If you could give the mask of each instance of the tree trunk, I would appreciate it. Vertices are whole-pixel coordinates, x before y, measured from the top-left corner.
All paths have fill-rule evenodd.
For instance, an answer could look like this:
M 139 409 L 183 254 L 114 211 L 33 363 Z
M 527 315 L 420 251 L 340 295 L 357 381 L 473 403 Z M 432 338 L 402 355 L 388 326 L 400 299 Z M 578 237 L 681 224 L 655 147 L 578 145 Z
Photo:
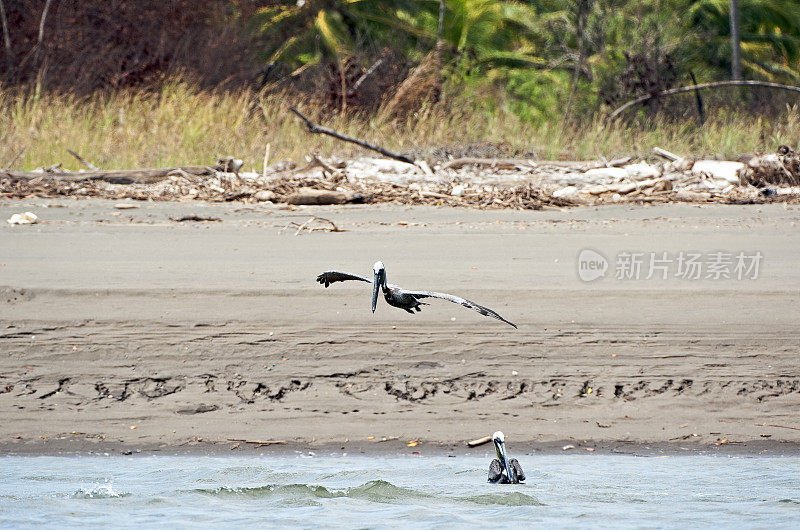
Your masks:
M 436 56 L 437 64 L 436 68 L 437 82 L 441 91 L 442 77 L 441 73 L 442 71 L 442 59 L 444 44 L 443 36 L 445 8 L 445 0 L 440 0 L 439 11 L 439 16 L 436 49 Z
M 731 36 L 732 58 L 731 72 L 733 80 L 742 80 L 741 52 L 740 27 L 739 14 L 739 0 L 730 0 L 730 30 Z
M 572 107 L 577 86 L 580 74 L 585 58 L 585 28 L 588 21 L 588 16 L 589 12 L 592 7 L 592 0 L 577 0 L 576 27 L 579 48 L 578 57 L 574 70 L 570 89 L 569 98 L 565 112 L 564 120 L 569 121 L 571 117 Z
M 0 0 L 0 22 L 2 23 L 2 27 L 6 60 L 6 66 L 7 70 L 6 75 L 10 78 L 12 67 L 12 52 L 7 20 L 3 2 Z

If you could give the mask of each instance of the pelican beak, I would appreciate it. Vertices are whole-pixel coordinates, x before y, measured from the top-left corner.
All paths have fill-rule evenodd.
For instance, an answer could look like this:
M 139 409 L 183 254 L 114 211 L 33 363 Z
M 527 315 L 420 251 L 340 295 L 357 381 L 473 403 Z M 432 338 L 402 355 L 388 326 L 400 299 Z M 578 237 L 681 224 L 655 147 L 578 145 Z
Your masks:
M 380 271 L 376 271 L 374 274 L 373 288 L 372 303 L 372 312 L 375 313 L 378 298 L 379 290 L 381 286 L 381 275 Z
M 505 450 L 504 441 L 495 438 L 494 442 L 496 447 L 496 451 L 501 464 L 506 471 L 509 483 L 513 483 L 512 480 L 512 476 L 509 464 L 507 459 Z

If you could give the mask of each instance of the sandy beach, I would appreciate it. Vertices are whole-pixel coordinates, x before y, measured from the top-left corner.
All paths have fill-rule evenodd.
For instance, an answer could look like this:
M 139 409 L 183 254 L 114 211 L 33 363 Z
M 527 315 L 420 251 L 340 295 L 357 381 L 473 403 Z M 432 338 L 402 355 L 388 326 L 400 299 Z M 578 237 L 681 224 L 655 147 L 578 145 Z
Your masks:
M 467 451 L 463 442 L 502 430 L 517 447 L 561 451 L 565 445 L 622 451 L 669 450 L 800 452 L 800 333 L 796 324 L 800 306 L 800 206 L 781 204 L 743 206 L 679 204 L 523 211 L 391 206 L 285 207 L 231 203 L 137 203 L 137 209 L 118 210 L 112 200 L 0 200 L 0 218 L 31 210 L 42 220 L 34 226 L 0 226 L 0 452 L 47 453 L 93 450 L 275 451 L 314 448 L 357 451 Z M 763 254 L 758 279 L 701 279 L 615 279 L 614 260 L 621 252 L 679 254 L 688 251 Z M 369 276 L 378 258 L 386 264 L 389 282 L 405 287 L 450 292 L 488 306 L 519 326 L 517 330 L 454 304 L 436 300 L 414 316 L 381 303 L 372 315 L 367 284 L 337 284 L 326 290 L 313 280 L 321 271 L 336 269 Z M 605 278 L 586 283 L 577 276 L 577 255 L 589 247 L 611 261 Z M 343 232 L 296 232 L 288 223 L 302 223 L 314 214 L 332 220 Z M 175 222 L 186 214 L 220 219 L 212 222 Z M 286 442 L 277 446 L 263 446 L 238 440 Z

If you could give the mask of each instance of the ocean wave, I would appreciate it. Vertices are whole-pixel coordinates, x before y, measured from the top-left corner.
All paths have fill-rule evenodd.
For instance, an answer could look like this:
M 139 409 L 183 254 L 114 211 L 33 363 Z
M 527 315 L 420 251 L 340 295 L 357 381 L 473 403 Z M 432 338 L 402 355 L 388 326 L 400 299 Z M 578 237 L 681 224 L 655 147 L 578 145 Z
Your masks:
M 546 505 L 534 497 L 517 491 L 510 492 L 486 494 L 459 498 L 460 501 L 483 505 L 527 506 L 543 506 Z
M 112 483 L 95 485 L 89 488 L 82 488 L 69 496 L 70 498 L 81 499 L 94 499 L 117 498 L 126 497 L 131 495 L 130 493 L 114 491 Z
M 399 503 L 414 500 L 418 501 L 432 498 L 434 495 L 411 489 L 396 486 L 386 481 L 380 480 L 374 480 L 357 487 L 349 488 L 347 496 L 353 498 L 381 503 Z
M 461 504 L 520 506 L 537 506 L 543 504 L 532 496 L 516 491 L 466 496 L 464 497 L 440 495 L 398 486 L 384 480 L 374 480 L 355 487 L 338 489 L 315 485 L 299 484 L 254 486 L 250 487 L 235 487 L 223 486 L 215 488 L 200 488 L 191 491 L 205 495 L 220 496 L 233 496 L 281 500 L 294 503 L 301 503 L 305 501 L 309 504 L 317 504 L 316 499 L 349 498 L 384 504 L 413 503 L 423 504 L 445 502 Z
M 405 496 L 414 495 L 414 491 L 397 487 L 385 481 L 378 480 L 369 482 L 357 487 L 338 489 L 330 489 L 320 485 L 294 484 L 279 485 L 273 484 L 261 486 L 241 487 L 222 486 L 215 488 L 201 488 L 193 490 L 198 493 L 216 496 L 237 496 L 259 498 L 274 498 L 290 500 L 309 499 L 350 497 L 371 500 L 375 502 L 384 502 L 388 499 L 395 499 Z
M 290 484 L 286 485 L 271 485 L 244 487 L 240 487 L 222 486 L 214 488 L 198 488 L 191 491 L 206 495 L 225 497 L 232 496 L 260 498 L 296 498 L 300 497 L 315 498 L 330 498 L 343 496 L 322 486 L 299 484 Z

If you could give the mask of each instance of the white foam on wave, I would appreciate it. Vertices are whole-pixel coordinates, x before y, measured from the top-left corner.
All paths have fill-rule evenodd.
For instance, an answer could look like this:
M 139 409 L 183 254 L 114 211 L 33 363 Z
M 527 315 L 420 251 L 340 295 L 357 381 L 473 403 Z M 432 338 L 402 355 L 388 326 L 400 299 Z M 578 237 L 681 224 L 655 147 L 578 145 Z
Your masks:
M 74 498 L 83 498 L 87 499 L 92 498 L 117 498 L 130 495 L 127 493 L 115 491 L 112 483 L 104 483 L 100 484 L 96 484 L 90 487 L 82 487 L 71 496 Z

